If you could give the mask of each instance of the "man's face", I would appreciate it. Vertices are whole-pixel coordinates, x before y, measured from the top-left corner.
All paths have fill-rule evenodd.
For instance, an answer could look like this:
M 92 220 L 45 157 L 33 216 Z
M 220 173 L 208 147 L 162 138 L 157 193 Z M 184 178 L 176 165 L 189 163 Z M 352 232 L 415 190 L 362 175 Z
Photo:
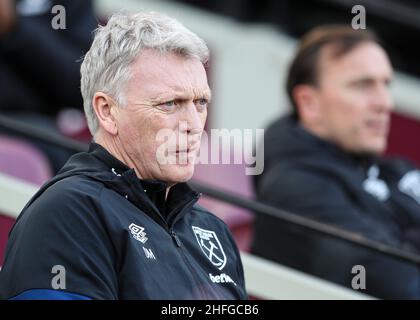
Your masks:
M 118 141 L 124 152 L 136 166 L 136 170 L 142 179 L 151 179 L 163 181 L 172 184 L 189 180 L 192 176 L 194 171 L 194 161 L 200 146 L 200 138 L 205 124 L 207 113 L 207 105 L 210 99 L 210 91 L 205 70 L 202 64 L 198 59 L 182 57 L 173 53 L 167 53 L 161 54 L 152 50 L 144 50 L 132 66 L 132 77 L 125 90 L 126 106 L 119 107 L 117 117 Z M 168 132 L 172 134 L 172 148 L 165 154 L 174 160 L 169 164 L 158 158 L 158 152 L 165 140 L 157 137 L 162 133 L 169 139 Z M 188 157 L 190 161 L 180 161 Z
M 390 114 L 393 104 L 388 87 L 392 77 L 392 67 L 384 50 L 377 44 L 370 42 L 361 44 L 348 53 L 338 58 L 331 58 L 328 48 L 321 54 L 319 74 L 319 84 L 316 90 L 320 107 L 320 121 L 326 138 L 335 143 L 348 152 L 355 153 L 379 154 L 385 151 L 390 122 Z

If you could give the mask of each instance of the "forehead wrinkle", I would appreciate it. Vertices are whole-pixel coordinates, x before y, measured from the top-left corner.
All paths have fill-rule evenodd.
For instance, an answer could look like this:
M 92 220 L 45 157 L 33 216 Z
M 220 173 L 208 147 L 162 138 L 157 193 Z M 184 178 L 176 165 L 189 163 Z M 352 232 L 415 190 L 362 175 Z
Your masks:
M 167 86 L 167 90 L 165 90 L 155 95 L 155 100 L 166 99 L 174 99 L 189 100 L 199 98 L 205 98 L 210 100 L 211 96 L 211 92 L 209 88 L 197 88 L 191 87 L 171 86 Z
M 190 98 L 199 98 L 203 97 L 206 98 L 210 98 L 211 93 L 209 88 L 200 88 L 192 86 L 171 86 L 170 88 L 172 89 L 174 94 L 178 96 L 184 96 Z
M 193 65 L 181 63 L 177 64 L 172 63 L 169 55 L 167 61 L 165 60 L 155 63 L 152 70 L 144 67 L 147 60 L 154 60 L 155 56 L 151 56 L 146 56 L 144 61 L 135 68 L 132 84 L 136 90 L 136 87 L 144 93 L 143 97 L 151 101 L 161 102 L 165 99 L 178 99 L 205 98 L 209 100 L 211 95 L 204 69 L 203 74 L 199 74 Z

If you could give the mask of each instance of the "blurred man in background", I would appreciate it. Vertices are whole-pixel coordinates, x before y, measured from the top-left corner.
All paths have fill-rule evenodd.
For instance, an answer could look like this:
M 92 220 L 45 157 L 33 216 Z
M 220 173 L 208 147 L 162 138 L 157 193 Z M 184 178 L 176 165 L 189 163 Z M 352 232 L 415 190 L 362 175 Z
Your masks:
M 0 5 L 0 112 L 4 115 L 56 133 L 62 133 L 56 122 L 56 116 L 61 110 L 70 108 L 82 110 L 83 103 L 79 87 L 80 71 L 80 60 L 87 51 L 92 40 L 92 32 L 97 25 L 96 19 L 93 13 L 91 1 L 81 0 L 66 0 L 62 1 L 42 0 L 1 0 Z M 52 163 L 54 171 L 58 171 L 67 159 L 69 154 L 51 146 L 35 141 L 49 157 Z M 56 5 L 60 5 L 59 10 L 52 10 Z M 58 24 L 53 22 L 55 17 Z
M 352 232 L 357 236 L 383 243 L 416 254 L 420 253 L 420 171 L 410 163 L 399 159 L 385 159 L 381 157 L 386 147 L 393 102 L 388 88 L 393 76 L 393 69 L 386 53 L 373 33 L 344 26 L 327 26 L 314 29 L 303 37 L 290 68 L 287 81 L 287 90 L 294 107 L 293 115 L 276 120 L 265 133 L 265 172 L 254 180 L 259 200 L 302 216 L 333 225 Z M 352 283 L 352 268 L 356 265 L 362 265 L 366 271 L 366 288 L 363 292 L 384 298 L 420 298 L 420 270 L 418 266 L 392 259 L 365 249 L 294 227 L 270 217 L 256 216 L 255 237 L 252 251 L 259 255 L 349 287 Z
M 92 37 L 91 33 L 97 24 L 92 11 L 92 5 L 90 1 L 24 1 L 2 0 L 0 6 L 0 111 L 18 112 L 25 111 L 44 114 L 54 115 L 62 108 L 68 107 L 81 108 L 83 104 L 79 87 L 80 71 L 80 60 L 84 53 L 88 50 Z M 59 3 L 65 10 L 65 24 L 61 25 L 66 29 L 54 29 L 52 23 L 54 16 L 51 9 Z
M 0 297 L 18 299 L 246 299 L 243 270 L 238 249 L 226 225 L 219 219 L 196 204 L 200 195 L 185 184 L 192 176 L 207 115 L 207 107 L 211 95 L 204 66 L 208 61 L 209 53 L 205 42 L 174 19 L 162 14 L 153 13 L 115 14 L 105 27 L 99 28 L 91 48 L 85 57 L 81 69 L 81 87 L 86 115 L 94 140 L 89 151 L 77 154 L 70 159 L 57 176 L 48 183 L 32 198 L 19 217 L 10 234 L 3 268 L 0 273 Z M 160 142 L 157 135 L 168 130 L 178 138 L 167 150 L 173 162 L 159 156 Z M 65 285 L 53 281 L 52 270 L 60 270 L 65 279 Z

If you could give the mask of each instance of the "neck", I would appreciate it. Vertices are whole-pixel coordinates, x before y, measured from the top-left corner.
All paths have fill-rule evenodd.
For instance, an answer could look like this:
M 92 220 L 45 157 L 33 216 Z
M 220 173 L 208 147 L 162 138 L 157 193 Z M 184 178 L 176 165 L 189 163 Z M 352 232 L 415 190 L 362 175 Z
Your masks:
M 323 127 L 319 125 L 309 123 L 305 121 L 301 120 L 299 122 L 300 126 L 304 128 L 307 131 L 321 139 L 325 140 L 330 141 L 330 140 L 327 133 Z
M 114 139 L 110 138 L 110 139 L 105 138 L 102 134 L 98 133 L 94 138 L 94 141 L 99 144 L 109 152 L 113 156 L 126 165 L 130 168 L 133 168 L 136 174 L 139 179 L 149 179 L 141 174 L 139 169 L 135 162 L 123 148 L 121 143 L 119 143 Z M 165 198 L 167 198 L 170 188 L 174 185 L 169 184 L 166 190 L 166 194 Z
M 136 165 L 135 161 L 130 157 L 128 153 L 124 151 L 123 145 L 117 142 L 116 139 L 108 138 L 99 133 L 94 137 L 94 141 L 99 144 L 109 152 L 113 156 L 126 165 L 130 168 L 133 168 L 136 174 L 139 179 L 145 179 L 140 173 L 140 171 Z

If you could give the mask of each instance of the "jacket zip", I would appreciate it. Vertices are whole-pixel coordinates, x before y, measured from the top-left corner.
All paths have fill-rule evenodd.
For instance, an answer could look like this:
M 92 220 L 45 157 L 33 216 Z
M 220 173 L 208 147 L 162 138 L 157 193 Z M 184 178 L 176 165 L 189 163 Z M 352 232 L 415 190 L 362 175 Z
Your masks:
M 171 236 L 175 243 L 177 247 L 181 247 L 181 243 L 178 237 L 173 229 L 170 229 L 170 232 Z
M 171 223 L 171 225 L 164 219 L 160 212 L 153 210 L 157 215 L 162 222 L 161 226 L 168 232 L 172 239 L 181 256 L 185 263 L 185 264 L 190 271 L 191 276 L 199 289 L 202 295 L 203 299 L 208 298 L 204 290 L 200 285 L 199 277 L 197 276 L 195 271 L 188 260 L 183 248 L 180 240 L 176 233 L 173 229 L 174 224 L 182 217 L 182 212 L 188 209 L 198 200 L 201 195 L 202 194 L 198 193 L 189 201 Z M 176 211 L 183 206 L 180 203 L 172 212 Z
M 179 219 L 175 219 L 171 225 L 171 227 L 170 228 L 168 224 L 169 231 L 169 235 L 170 234 L 183 259 L 193 278 L 202 295 L 203 299 L 205 299 L 209 298 L 206 294 L 203 288 L 201 287 L 199 279 L 200 279 L 196 273 L 196 272 L 190 263 L 186 254 L 184 251 L 182 244 L 179 238 L 176 233 L 173 229 L 175 222 Z M 182 211 L 186 210 L 194 203 L 195 203 L 200 196 L 200 194 L 197 194 L 193 199 L 188 202 L 182 210 Z M 181 214 L 180 212 L 179 217 Z

